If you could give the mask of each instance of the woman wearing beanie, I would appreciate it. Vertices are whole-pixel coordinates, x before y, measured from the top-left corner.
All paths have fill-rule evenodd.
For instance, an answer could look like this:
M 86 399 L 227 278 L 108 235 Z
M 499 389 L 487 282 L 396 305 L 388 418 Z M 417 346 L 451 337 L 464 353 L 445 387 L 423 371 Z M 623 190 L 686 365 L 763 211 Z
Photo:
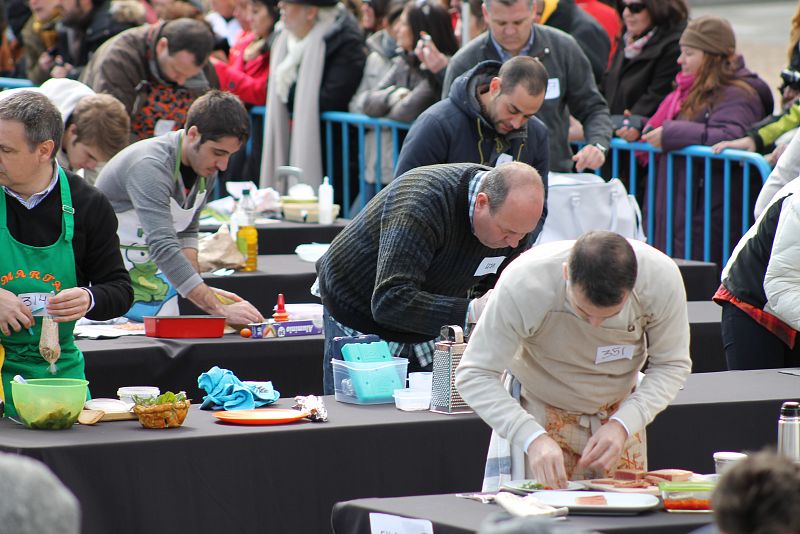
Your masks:
M 690 145 L 712 145 L 721 141 L 741 137 L 750 125 L 773 111 L 773 101 L 770 89 L 762 79 L 745 68 L 743 58 L 735 53 L 736 45 L 733 29 L 727 20 L 714 16 L 704 16 L 690 21 L 680 40 L 681 53 L 678 60 L 681 70 L 676 77 L 676 89 L 665 98 L 644 128 L 642 139 L 667 153 Z M 686 160 L 681 157 L 672 157 L 673 184 L 672 225 L 673 239 L 667 243 L 667 157 L 660 156 L 656 181 L 655 220 L 654 228 L 649 228 L 656 247 L 675 257 L 689 257 L 693 259 L 705 259 L 721 264 L 723 253 L 723 163 L 714 161 L 711 168 L 710 229 L 710 258 L 704 258 L 705 186 L 705 167 L 702 159 L 696 158 L 692 161 L 691 189 L 687 191 Z M 742 176 L 731 166 L 731 181 L 730 232 L 727 245 L 730 251 L 741 236 L 742 190 Z M 689 223 L 691 246 L 687 247 L 685 210 L 687 194 L 691 195 L 692 219 Z M 751 195 L 744 200 L 750 213 L 761 182 L 752 176 Z

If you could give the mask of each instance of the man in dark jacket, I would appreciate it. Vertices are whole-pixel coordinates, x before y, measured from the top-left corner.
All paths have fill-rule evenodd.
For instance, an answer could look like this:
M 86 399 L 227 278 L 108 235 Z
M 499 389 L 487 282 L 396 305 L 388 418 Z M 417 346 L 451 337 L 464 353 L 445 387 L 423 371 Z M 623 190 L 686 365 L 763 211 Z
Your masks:
M 77 79 L 95 51 L 108 39 L 126 30 L 145 23 L 145 11 L 139 2 L 134 0 L 63 0 L 61 4 L 62 8 L 61 20 L 57 27 L 58 39 L 56 47 L 59 54 L 49 74 L 56 78 L 66 77 Z
M 130 114 L 132 142 L 183 128 L 188 109 L 193 101 L 211 88 L 218 88 L 219 83 L 214 68 L 207 61 L 214 44 L 213 33 L 204 21 L 183 18 L 157 24 L 138 27 L 124 32 L 105 43 L 96 53 L 81 76 L 81 81 L 98 93 L 109 93 L 122 102 Z
M 543 179 L 546 188 L 549 169 L 548 131 L 544 124 L 533 116 L 542 106 L 547 85 L 547 73 L 541 62 L 526 56 L 519 56 L 503 64 L 496 61 L 486 61 L 479 64 L 452 85 L 449 98 L 442 100 L 421 114 L 410 130 L 398 158 L 395 178 L 416 167 L 435 164 L 469 162 L 493 166 L 510 161 L 520 161 L 535 167 Z
M 453 57 L 448 66 L 443 87 L 443 96 L 448 96 L 451 85 L 456 78 L 484 60 L 506 61 L 514 56 L 528 56 L 540 59 L 549 76 L 544 103 L 537 115 L 550 130 L 550 169 L 559 172 L 571 172 L 574 165 L 578 171 L 598 168 L 604 163 L 612 132 L 612 126 L 607 105 L 596 86 L 589 62 L 574 38 L 559 30 L 533 23 L 536 16 L 535 0 L 485 0 L 484 13 L 490 30 L 472 40 Z M 568 134 L 570 113 L 583 124 L 586 144 L 574 157 L 569 145 Z
M 563 31 L 573 36 L 590 62 L 596 84 L 601 83 L 608 64 L 609 53 L 611 45 L 609 38 L 602 26 L 590 15 L 576 5 L 575 0 L 559 0 L 552 13 L 542 13 L 545 2 L 541 0 L 537 4 L 539 18 L 537 22 Z

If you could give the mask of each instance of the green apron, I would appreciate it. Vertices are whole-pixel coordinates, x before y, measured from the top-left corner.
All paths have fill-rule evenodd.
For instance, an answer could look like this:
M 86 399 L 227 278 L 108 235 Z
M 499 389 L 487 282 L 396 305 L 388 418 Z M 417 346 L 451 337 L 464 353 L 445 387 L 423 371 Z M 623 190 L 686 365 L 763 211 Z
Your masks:
M 77 283 L 72 241 L 74 230 L 74 212 L 67 177 L 59 166 L 59 184 L 63 214 L 61 235 L 55 243 L 44 247 L 30 246 L 19 242 L 12 237 L 7 226 L 6 195 L 0 190 L 0 282 L 0 287 L 17 295 L 58 293 L 62 289 L 76 287 Z M 32 328 L 33 335 L 26 328 L 7 336 L 0 334 L 0 339 L 5 350 L 5 360 L 2 367 L 2 381 L 4 386 L 6 415 L 16 416 L 10 383 L 17 373 L 25 378 L 50 378 L 49 365 L 39 353 L 39 342 L 42 316 L 35 316 L 35 324 Z M 73 334 L 74 322 L 59 323 L 59 336 L 61 355 L 57 363 L 57 377 L 84 379 L 84 362 L 82 354 L 75 344 Z

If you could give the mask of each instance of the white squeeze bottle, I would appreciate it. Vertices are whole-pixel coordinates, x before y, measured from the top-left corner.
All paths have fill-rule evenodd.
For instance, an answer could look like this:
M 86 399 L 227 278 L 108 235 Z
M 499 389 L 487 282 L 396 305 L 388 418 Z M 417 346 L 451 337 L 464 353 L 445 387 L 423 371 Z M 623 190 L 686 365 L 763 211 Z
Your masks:
M 326 175 L 323 182 L 319 187 L 318 192 L 318 201 L 319 223 L 322 224 L 333 224 L 333 188 L 329 183 L 329 179 Z

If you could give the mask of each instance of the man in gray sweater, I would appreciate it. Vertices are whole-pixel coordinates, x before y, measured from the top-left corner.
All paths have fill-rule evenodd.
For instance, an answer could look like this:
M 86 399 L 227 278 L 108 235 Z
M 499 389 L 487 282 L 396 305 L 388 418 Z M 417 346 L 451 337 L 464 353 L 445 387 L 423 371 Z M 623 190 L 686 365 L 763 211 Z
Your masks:
M 224 316 L 230 324 L 244 324 L 263 321 L 262 316 L 253 306 L 236 295 L 206 285 L 198 273 L 197 240 L 200 212 L 214 186 L 219 171 L 226 170 L 230 156 L 240 148 L 249 135 L 249 118 L 241 101 L 232 94 L 213 90 L 198 98 L 189 109 L 185 129 L 137 142 L 120 152 L 101 171 L 96 186 L 110 200 L 118 219 L 121 251 L 134 288 L 134 306 L 126 316 L 139 321 L 144 315 L 177 314 L 176 291 L 209 314 Z
M 550 170 L 560 172 L 571 172 L 574 164 L 576 170 L 595 169 L 603 165 L 612 135 L 612 125 L 607 104 L 597 88 L 589 61 L 573 37 L 559 30 L 534 23 L 536 16 L 536 0 L 484 0 L 483 13 L 490 29 L 468 43 L 449 62 L 443 86 L 442 98 L 448 98 L 451 85 L 455 79 L 482 61 L 491 60 L 504 62 L 518 55 L 527 55 L 541 60 L 549 75 L 544 103 L 537 115 L 550 130 Z M 583 126 L 586 144 L 575 156 L 569 145 L 569 118 L 571 113 Z

